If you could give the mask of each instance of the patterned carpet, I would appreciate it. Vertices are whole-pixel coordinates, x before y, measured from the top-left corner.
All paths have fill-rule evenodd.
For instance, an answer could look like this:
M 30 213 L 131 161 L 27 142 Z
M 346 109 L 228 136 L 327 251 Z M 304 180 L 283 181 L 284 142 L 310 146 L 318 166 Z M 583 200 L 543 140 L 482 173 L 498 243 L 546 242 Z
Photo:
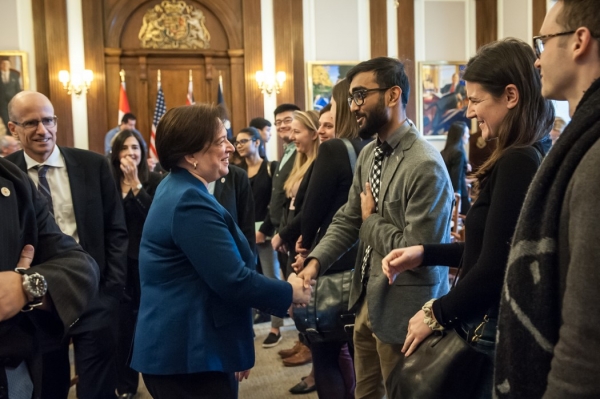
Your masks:
M 280 349 L 286 349 L 292 347 L 297 339 L 297 333 L 291 319 L 286 318 L 282 333 L 283 338 L 280 344 L 272 348 L 262 348 L 262 343 L 268 334 L 270 327 L 270 323 L 262 323 L 254 326 L 256 337 L 255 342 L 256 364 L 252 370 L 249 379 L 244 381 L 240 384 L 239 399 L 270 399 L 291 398 L 318 399 L 316 392 L 303 395 L 293 395 L 287 390 L 300 381 L 301 377 L 308 375 L 311 368 L 311 364 L 295 367 L 284 367 L 277 353 Z M 140 377 L 140 387 L 135 399 L 151 399 Z M 76 399 L 75 386 L 70 390 L 69 399 Z

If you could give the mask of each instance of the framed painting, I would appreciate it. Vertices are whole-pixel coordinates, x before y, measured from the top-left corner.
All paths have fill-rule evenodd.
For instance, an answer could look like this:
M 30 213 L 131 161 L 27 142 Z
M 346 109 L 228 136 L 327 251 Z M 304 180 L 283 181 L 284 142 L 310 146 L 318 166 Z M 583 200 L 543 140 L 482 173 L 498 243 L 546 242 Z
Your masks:
M 4 125 L 8 132 L 8 104 L 13 97 L 19 92 L 23 90 L 29 89 L 29 81 L 27 61 L 27 54 L 22 51 L 0 51 L 0 116 Z
M 419 62 L 418 69 L 418 116 L 418 128 L 426 138 L 434 140 L 444 140 L 450 125 L 456 121 L 465 121 L 469 127 L 470 122 L 466 115 L 466 108 L 468 104 L 465 85 L 462 77 L 466 67 L 466 62 L 456 62 L 436 61 L 434 62 Z
M 329 103 L 333 86 L 340 80 L 344 78 L 349 70 L 354 66 L 358 64 L 358 61 L 321 61 L 317 62 L 307 62 L 307 98 L 306 110 L 313 109 L 318 111 Z

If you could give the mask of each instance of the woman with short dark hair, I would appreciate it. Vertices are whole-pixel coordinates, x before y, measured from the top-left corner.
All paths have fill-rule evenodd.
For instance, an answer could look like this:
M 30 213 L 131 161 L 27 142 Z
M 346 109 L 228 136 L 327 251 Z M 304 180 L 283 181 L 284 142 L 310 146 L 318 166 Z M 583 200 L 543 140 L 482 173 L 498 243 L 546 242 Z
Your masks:
M 452 123 L 449 129 L 445 146 L 441 153 L 443 159 L 448 170 L 454 191 L 456 193 L 460 194 L 461 198 L 460 214 L 466 215 L 470 207 L 470 200 L 466 180 L 466 176 L 468 169 L 468 162 L 465 147 L 469 139 L 469 132 L 467 124 L 461 121 Z
M 165 114 L 157 127 L 156 148 L 161 165 L 171 172 L 159 185 L 144 228 L 140 250 L 140 276 L 142 296 L 136 329 L 131 366 L 142 373 L 146 385 L 153 398 L 237 398 L 238 382 L 247 377 L 254 364 L 254 350 L 251 307 L 283 317 L 292 303 L 308 303 L 311 289 L 304 289 L 302 280 L 292 274 L 287 282 L 266 278 L 255 271 L 255 254 L 231 216 L 208 191 L 207 185 L 228 174 L 229 155 L 234 149 L 228 140 L 218 107 L 206 104 L 173 108 Z

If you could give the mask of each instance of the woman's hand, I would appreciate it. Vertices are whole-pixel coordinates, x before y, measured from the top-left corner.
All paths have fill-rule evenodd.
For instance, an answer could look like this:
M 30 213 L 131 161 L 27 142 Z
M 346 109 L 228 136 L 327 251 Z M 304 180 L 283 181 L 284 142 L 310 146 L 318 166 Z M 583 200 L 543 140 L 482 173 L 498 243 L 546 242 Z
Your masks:
M 271 238 L 271 243 L 273 250 L 278 251 L 283 253 L 287 253 L 288 252 L 287 247 L 283 241 L 279 234 L 277 234 Z
M 292 300 L 293 304 L 298 305 L 304 306 L 309 303 L 311 296 L 313 287 L 316 283 L 316 279 L 311 281 L 309 286 L 305 288 L 304 280 L 298 277 L 295 273 L 291 273 L 286 281 L 291 284 L 293 291 L 293 296 Z
M 130 156 L 126 156 L 120 159 L 120 168 L 124 175 L 123 180 L 124 184 L 129 185 L 134 190 L 140 183 L 138 176 L 138 170 L 137 166 Z
M 251 370 L 247 370 L 243 371 L 235 372 L 235 378 L 238 382 L 242 382 L 243 379 L 248 379 L 249 375 Z
M 300 254 L 297 254 L 294 262 L 291 266 L 293 270 L 297 273 L 299 273 L 303 270 L 304 266 L 304 263 L 306 258 Z
M 410 356 L 418 347 L 423 340 L 433 333 L 433 331 L 428 325 L 424 323 L 425 314 L 423 310 L 420 310 L 410 319 L 408 327 L 408 331 L 406 339 L 401 352 L 405 354 L 406 357 Z
M 388 278 L 390 285 L 393 284 L 398 274 L 404 271 L 414 269 L 422 264 L 424 255 L 424 247 L 421 245 L 392 250 L 387 256 L 382 259 L 382 268 L 383 272 Z
M 307 257 L 310 251 L 309 250 L 309 249 L 304 248 L 303 243 L 302 236 L 301 234 L 297 241 L 295 247 L 295 252 L 301 255 L 305 258 Z
M 256 231 L 256 244 L 264 244 L 266 240 L 266 239 L 265 235 L 261 232 L 260 231 Z

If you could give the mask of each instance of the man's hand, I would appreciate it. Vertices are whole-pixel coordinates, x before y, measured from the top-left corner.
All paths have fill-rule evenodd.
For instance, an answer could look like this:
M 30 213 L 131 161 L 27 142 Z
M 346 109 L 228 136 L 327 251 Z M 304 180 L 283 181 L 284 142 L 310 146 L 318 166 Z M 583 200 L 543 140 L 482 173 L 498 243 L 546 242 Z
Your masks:
M 5 272 L 0 272 L 0 321 L 8 320 L 16 315 L 27 303 L 27 298 L 24 291 L 22 283 L 22 275 L 10 270 Z M 30 245 L 26 245 L 22 251 L 20 259 L 16 267 L 28 269 L 31 265 L 34 254 L 34 248 Z
M 256 244 L 261 244 L 265 243 L 266 239 L 265 235 L 261 232 L 260 231 L 256 231 Z
M 317 259 L 313 258 L 305 265 L 303 270 L 297 275 L 304 280 L 304 287 L 307 288 L 313 285 L 315 280 L 319 273 L 320 268 L 320 264 Z
M 392 250 L 389 254 L 382 259 L 382 271 L 388 278 L 390 285 L 393 284 L 398 274 L 404 271 L 414 269 L 422 264 L 424 255 L 424 247 L 421 245 Z
M 361 200 L 361 206 L 362 220 L 364 221 L 371 215 L 375 212 L 375 201 L 371 189 L 370 183 L 366 182 L 365 185 L 365 190 L 360 194 Z
M 317 283 L 313 279 L 308 287 L 305 286 L 303 279 L 299 278 L 295 273 L 291 273 L 289 276 L 287 281 L 292 285 L 293 293 L 293 298 L 292 302 L 296 305 L 302 305 L 304 306 L 309 303 L 312 293 L 312 286 Z

